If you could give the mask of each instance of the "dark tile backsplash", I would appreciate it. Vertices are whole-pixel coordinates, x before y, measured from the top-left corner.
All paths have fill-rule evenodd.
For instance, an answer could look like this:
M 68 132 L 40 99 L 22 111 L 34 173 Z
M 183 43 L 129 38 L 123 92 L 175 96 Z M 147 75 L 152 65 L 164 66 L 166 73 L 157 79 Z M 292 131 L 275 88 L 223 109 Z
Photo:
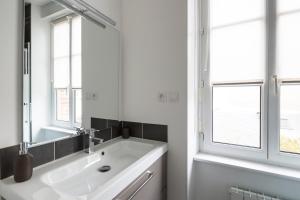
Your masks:
M 136 137 L 140 138 L 153 140 L 167 142 L 168 140 L 168 126 L 166 125 L 151 124 L 134 122 L 125 122 L 127 121 L 123 122 L 123 127 L 129 127 L 130 129 L 130 136 L 132 137 Z
M 124 121 L 123 123 L 123 127 L 129 127 L 130 129 L 130 136 L 134 137 L 143 138 L 143 134 L 142 123 L 134 122 L 130 122 Z
M 107 120 L 108 122 L 107 121 L 108 127 L 120 127 L 121 126 L 121 122 L 117 120 Z
M 168 126 L 166 125 L 148 124 L 143 124 L 143 138 L 146 139 L 155 140 L 159 141 L 168 142 L 168 134 L 167 136 L 168 130 Z
M 121 137 L 120 129 L 122 128 L 120 126 L 118 127 L 111 127 L 112 131 L 112 139 L 115 138 L 119 137 L 120 135 Z
M 43 164 L 45 164 L 54 160 L 55 159 L 54 154 L 54 142 L 38 146 L 33 147 L 29 149 L 29 153 L 33 156 L 33 166 L 35 167 L 39 166 Z
M 141 138 L 159 141 L 167 142 L 168 140 L 168 125 L 151 124 L 136 122 L 109 120 L 96 118 L 92 118 L 91 121 L 91 127 L 100 131 L 96 132 L 94 136 L 104 139 L 105 141 L 121 136 L 121 135 L 120 131 L 122 127 L 129 127 L 130 129 L 130 136 L 133 137 Z
M 99 138 L 104 139 L 104 141 L 108 141 L 109 140 L 120 136 L 120 130 L 122 126 L 122 122 L 121 122 L 117 120 L 109 120 L 111 119 L 105 120 L 107 119 L 92 118 L 91 121 L 91 128 L 93 128 L 97 130 L 101 130 L 95 133 L 95 136 Z
M 129 127 L 131 132 L 130 136 L 135 137 L 166 142 L 168 141 L 168 128 L 166 125 L 150 124 L 134 122 L 124 122 L 116 120 L 111 120 L 96 118 L 91 118 L 91 127 L 98 130 L 95 134 L 96 137 L 103 139 L 107 141 L 117 137 L 121 136 L 120 131 L 122 127 Z M 71 154 L 82 150 L 88 147 L 88 134 L 83 136 L 77 136 L 70 138 L 36 146 L 30 148 L 29 153 L 33 155 L 33 166 L 36 167 Z M 14 163 L 19 153 L 19 145 L 6 148 L 0 150 L 0 179 L 3 179 L 13 175 L 14 167 Z
M 0 179 L 6 178 L 12 175 L 14 170 L 14 163 L 19 153 L 19 145 L 15 145 L 17 146 L 13 146 L 6 148 L 0 150 L 0 161 L 1 165 L 0 167 L 1 175 Z
M 112 138 L 115 138 L 121 136 L 120 131 L 122 127 L 122 122 L 115 120 L 108 120 L 108 127 L 111 127 L 112 131 L 111 129 L 112 134 Z
M 62 140 L 55 142 L 55 159 L 58 159 L 76 152 L 83 150 L 84 146 L 83 136 L 78 136 L 74 137 Z
M 93 128 L 97 130 L 102 130 L 108 128 L 108 120 L 104 119 L 96 118 L 91 118 L 91 128 Z
M 107 128 L 96 132 L 95 135 L 95 137 L 100 138 L 104 140 L 104 142 L 112 139 L 112 133 L 111 128 Z

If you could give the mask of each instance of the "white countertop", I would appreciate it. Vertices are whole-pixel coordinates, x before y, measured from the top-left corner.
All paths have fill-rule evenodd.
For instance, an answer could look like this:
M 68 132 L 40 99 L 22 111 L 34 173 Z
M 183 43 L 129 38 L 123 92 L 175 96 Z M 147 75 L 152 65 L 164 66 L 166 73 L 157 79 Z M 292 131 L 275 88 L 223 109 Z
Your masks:
M 8 178 L 0 181 L 0 194 L 8 200 L 111 200 L 137 178 L 165 153 L 167 152 L 167 144 L 163 142 L 134 138 L 126 140 L 119 138 L 97 146 L 97 153 L 107 149 L 112 145 L 119 146 L 120 142 L 125 141 L 134 142 L 142 147 L 144 143 L 146 145 L 151 145 L 151 149 L 147 151 L 144 155 L 142 155 L 135 161 L 128 166 L 127 166 L 116 173 L 110 178 L 97 187 L 87 195 L 72 196 L 68 195 L 54 187 L 42 181 L 46 175 L 48 176 L 49 172 L 61 170 L 66 166 L 71 166 L 72 163 L 76 163 L 80 160 L 86 159 L 89 156 L 88 160 L 94 158 L 83 152 L 76 153 L 58 160 L 46 164 L 34 169 L 33 177 L 29 181 L 21 183 L 15 183 L 13 177 Z M 136 149 L 137 153 L 140 149 Z

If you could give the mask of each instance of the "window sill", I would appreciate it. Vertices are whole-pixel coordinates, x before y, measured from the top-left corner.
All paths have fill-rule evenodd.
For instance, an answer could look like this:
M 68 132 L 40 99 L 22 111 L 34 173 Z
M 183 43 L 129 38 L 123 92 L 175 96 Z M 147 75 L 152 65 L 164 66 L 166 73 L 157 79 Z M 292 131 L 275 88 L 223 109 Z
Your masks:
M 300 181 L 300 170 L 284 167 L 269 164 L 265 164 L 251 161 L 247 161 L 239 159 L 231 158 L 220 156 L 212 155 L 203 153 L 199 153 L 194 156 L 194 161 L 217 164 L 225 166 L 233 167 L 252 171 L 271 175 L 276 176 L 283 178 L 287 178 L 293 180 Z
M 41 128 L 44 130 L 55 131 L 60 132 L 71 135 L 75 135 L 76 133 L 76 131 L 74 130 L 69 129 L 65 128 L 56 127 L 52 126 L 47 126 L 49 127 L 45 127 Z

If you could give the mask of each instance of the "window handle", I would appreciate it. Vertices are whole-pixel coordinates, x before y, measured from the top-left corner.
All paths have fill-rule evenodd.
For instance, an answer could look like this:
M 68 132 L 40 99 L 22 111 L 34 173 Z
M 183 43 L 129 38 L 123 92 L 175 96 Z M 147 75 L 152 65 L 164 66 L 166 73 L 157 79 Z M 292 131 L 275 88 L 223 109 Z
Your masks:
M 274 93 L 276 97 L 278 95 L 279 83 L 278 76 L 277 75 L 273 75 L 274 87 Z
M 202 38 L 202 43 L 203 51 L 201 51 L 202 55 L 201 58 L 202 66 L 201 66 L 204 72 L 207 72 L 208 71 L 209 55 L 209 35 L 207 29 L 204 27 L 202 27 L 201 30 L 201 34 L 200 34 Z

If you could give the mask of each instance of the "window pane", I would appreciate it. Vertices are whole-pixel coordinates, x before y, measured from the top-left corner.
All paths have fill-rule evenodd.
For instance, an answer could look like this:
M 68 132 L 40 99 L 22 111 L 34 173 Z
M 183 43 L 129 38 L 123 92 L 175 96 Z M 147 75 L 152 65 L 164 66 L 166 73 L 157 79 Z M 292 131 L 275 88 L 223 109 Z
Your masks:
M 228 86 L 224 87 L 213 87 L 213 140 L 214 142 L 238 145 L 260 148 L 260 128 L 261 124 L 260 113 L 260 98 L 261 92 L 260 86 Z
M 76 17 L 72 19 L 72 54 L 74 55 L 81 54 L 81 17 Z
M 256 18 L 263 17 L 264 17 L 265 9 L 265 1 L 263 0 L 210 0 L 210 11 L 211 9 L 210 16 L 211 26 L 213 27 L 235 23 L 247 20 L 252 20 Z
M 250 23 L 246 23 L 228 27 L 215 29 L 211 30 L 210 43 L 211 41 L 210 58 L 211 82 L 233 81 L 264 79 L 265 61 L 265 30 L 263 21 L 258 20 Z
M 300 59 L 299 55 L 300 49 L 300 25 L 299 27 L 300 19 L 300 12 L 295 12 L 295 13 L 284 15 L 279 16 L 278 19 L 277 45 L 277 65 L 280 78 L 300 78 Z
M 69 67 L 69 57 L 64 57 L 60 58 L 54 59 L 54 88 L 65 88 L 69 86 Z
M 80 89 L 76 89 L 78 90 L 75 90 L 75 115 L 76 113 L 75 119 L 76 123 L 81 123 L 82 121 L 82 90 Z
M 81 88 L 81 55 L 76 55 L 78 56 L 72 56 L 72 88 Z
M 280 92 L 280 129 L 280 150 L 286 152 L 296 153 L 300 153 L 300 85 L 282 85 Z
M 54 49 L 53 51 L 54 57 L 55 58 L 68 56 L 70 52 L 69 51 L 69 42 L 70 38 L 69 27 L 69 23 L 68 21 L 64 21 L 54 25 L 53 31 Z
M 67 121 L 71 120 L 69 118 L 69 94 L 68 89 L 56 89 L 56 120 L 61 121 Z
M 277 4 L 278 10 L 279 13 L 286 12 L 294 11 L 300 9 L 300 1 L 298 0 L 277 0 Z

